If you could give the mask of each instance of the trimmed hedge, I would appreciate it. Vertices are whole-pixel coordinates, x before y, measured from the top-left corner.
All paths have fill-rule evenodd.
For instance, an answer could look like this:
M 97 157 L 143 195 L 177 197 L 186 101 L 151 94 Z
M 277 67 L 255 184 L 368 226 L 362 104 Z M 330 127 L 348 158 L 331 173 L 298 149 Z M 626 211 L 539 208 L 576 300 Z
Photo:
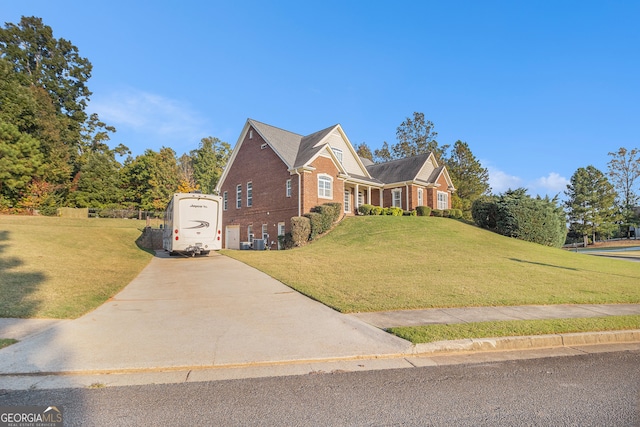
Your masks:
M 358 213 L 362 215 L 374 215 L 373 210 L 374 210 L 374 206 L 369 204 L 363 204 L 358 207 Z
M 417 206 L 416 209 L 417 216 L 430 216 L 432 210 L 430 207 L 426 206 Z
M 438 217 L 443 217 L 444 215 L 443 211 L 438 209 L 433 209 L 431 212 L 431 216 Z
M 302 246 L 309 240 L 311 232 L 311 226 L 310 219 L 306 217 L 301 217 L 297 216 L 291 218 L 291 238 L 294 246 Z M 285 248 L 288 245 L 284 244 Z

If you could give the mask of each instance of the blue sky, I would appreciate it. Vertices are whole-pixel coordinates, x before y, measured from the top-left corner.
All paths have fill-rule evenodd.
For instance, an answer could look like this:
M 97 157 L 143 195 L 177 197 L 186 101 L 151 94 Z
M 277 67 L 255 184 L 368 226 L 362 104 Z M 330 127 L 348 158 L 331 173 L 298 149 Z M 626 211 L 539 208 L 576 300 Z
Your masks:
M 136 155 L 147 149 L 173 148 L 178 155 L 196 148 L 203 137 L 215 136 L 234 145 L 247 117 L 304 135 L 340 123 L 354 146 L 364 141 L 375 150 L 385 141 L 395 143 L 396 127 L 416 110 L 435 123 L 439 144 L 452 144 L 459 139 L 467 142 L 475 155 L 490 172 L 490 182 L 495 193 L 523 185 L 533 194 L 560 194 L 577 168 L 592 164 L 605 172 L 611 150 L 639 147 L 637 126 L 640 116 L 640 2 L 626 1 L 247 1 L 121 1 L 97 2 L 24 0 L 0 5 L 1 22 L 17 23 L 22 15 L 39 17 L 53 29 L 55 37 L 70 40 L 93 65 L 90 110 L 118 129 L 111 139 L 112 147 L 123 142 Z

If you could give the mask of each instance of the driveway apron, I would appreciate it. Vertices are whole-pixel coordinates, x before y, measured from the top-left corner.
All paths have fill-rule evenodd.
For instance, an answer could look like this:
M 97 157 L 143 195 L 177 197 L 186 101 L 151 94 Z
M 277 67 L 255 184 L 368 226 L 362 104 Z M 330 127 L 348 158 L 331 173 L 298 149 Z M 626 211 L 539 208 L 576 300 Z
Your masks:
M 170 257 L 159 251 L 147 267 L 122 291 L 97 309 L 78 319 L 59 323 L 18 343 L 0 350 L 0 373 L 66 372 L 136 370 L 194 367 L 204 367 L 360 357 L 407 353 L 411 348 L 410 343 L 388 334 L 351 316 L 341 314 L 296 292 L 265 274 L 228 257 L 217 254 L 193 258 Z

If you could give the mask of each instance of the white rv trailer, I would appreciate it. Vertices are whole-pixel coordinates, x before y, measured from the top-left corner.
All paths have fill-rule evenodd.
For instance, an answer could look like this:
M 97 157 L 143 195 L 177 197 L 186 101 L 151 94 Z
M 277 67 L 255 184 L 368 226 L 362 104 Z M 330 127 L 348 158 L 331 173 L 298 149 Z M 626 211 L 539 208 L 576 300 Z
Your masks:
M 198 254 L 206 255 L 212 250 L 220 250 L 222 245 L 221 235 L 222 221 L 222 198 L 216 195 L 196 193 L 175 193 L 168 204 L 164 216 L 163 247 L 171 255 L 181 254 L 194 256 Z

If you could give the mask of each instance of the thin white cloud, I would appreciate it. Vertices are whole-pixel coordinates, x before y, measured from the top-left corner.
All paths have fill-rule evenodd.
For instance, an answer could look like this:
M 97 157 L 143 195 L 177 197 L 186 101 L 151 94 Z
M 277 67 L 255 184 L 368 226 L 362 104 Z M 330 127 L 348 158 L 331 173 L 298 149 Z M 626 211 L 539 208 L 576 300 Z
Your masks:
M 97 112 L 102 120 L 108 124 L 116 127 L 118 133 L 132 133 L 137 141 L 124 141 L 125 145 L 132 144 L 146 144 L 146 148 L 157 148 L 161 145 L 170 146 L 190 146 L 195 144 L 203 138 L 209 135 L 207 129 L 207 121 L 187 103 L 172 99 L 156 94 L 141 91 L 134 89 L 126 89 L 111 93 L 109 96 L 93 99 L 90 106 L 92 111 Z
M 569 183 L 568 179 L 555 172 L 551 172 L 548 176 L 539 178 L 530 186 L 529 186 L 532 191 L 542 195 L 554 196 L 565 191 Z
M 510 175 L 500 170 L 490 166 L 487 167 L 489 174 L 489 183 L 491 187 L 493 194 L 499 194 L 509 189 L 514 189 L 522 187 L 522 179 L 516 176 Z

